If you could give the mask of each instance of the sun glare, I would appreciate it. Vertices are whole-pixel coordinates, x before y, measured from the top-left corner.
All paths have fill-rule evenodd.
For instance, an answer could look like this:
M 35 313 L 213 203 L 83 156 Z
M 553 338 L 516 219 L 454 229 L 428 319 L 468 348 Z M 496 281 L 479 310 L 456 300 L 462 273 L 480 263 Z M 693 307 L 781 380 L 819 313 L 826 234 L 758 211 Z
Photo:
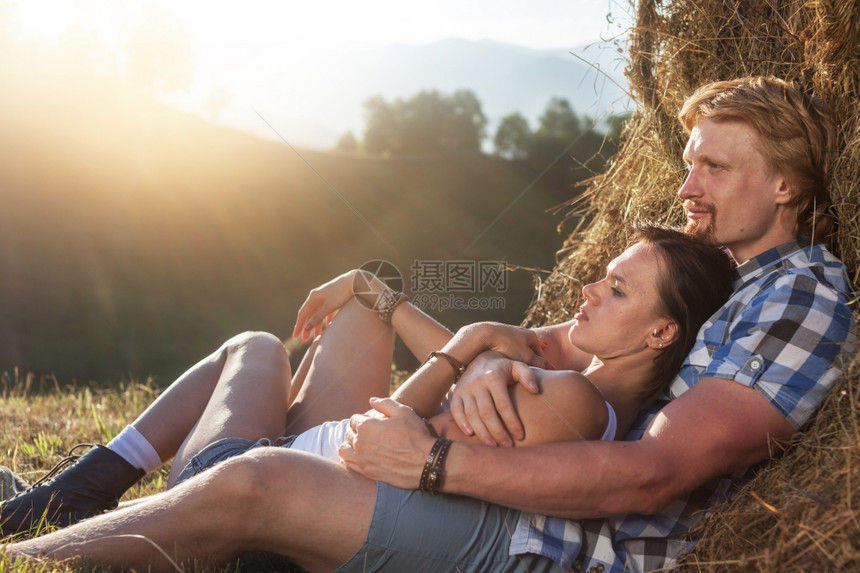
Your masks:
M 64 2 L 53 2 L 41 0 L 37 0 L 15 5 L 15 18 L 20 34 L 25 37 L 30 37 L 40 40 L 53 40 L 68 26 L 71 4 Z
M 13 4 L 15 35 L 53 48 L 57 67 L 75 56 L 85 57 L 109 71 L 129 74 L 129 63 L 146 50 L 161 58 L 153 69 L 163 72 L 172 62 L 187 62 L 191 76 L 180 88 L 158 94 L 161 100 L 178 108 L 270 137 L 270 129 L 260 123 L 252 110 L 259 110 L 271 118 L 282 115 L 296 125 L 311 116 L 316 124 L 303 126 L 329 141 L 335 137 L 333 132 L 359 129 L 363 120 L 359 103 L 347 109 L 337 106 L 337 93 L 367 93 L 381 83 L 372 70 L 366 75 L 348 73 L 362 67 L 350 65 L 378 47 L 397 45 L 425 45 L 452 38 L 475 41 L 488 40 L 535 49 L 550 50 L 563 59 L 571 47 L 606 37 L 608 10 L 623 14 L 623 0 L 439 0 L 431 5 L 397 0 L 321 0 L 317 2 L 285 2 L 281 0 L 248 0 L 239 4 L 203 0 L 21 0 Z

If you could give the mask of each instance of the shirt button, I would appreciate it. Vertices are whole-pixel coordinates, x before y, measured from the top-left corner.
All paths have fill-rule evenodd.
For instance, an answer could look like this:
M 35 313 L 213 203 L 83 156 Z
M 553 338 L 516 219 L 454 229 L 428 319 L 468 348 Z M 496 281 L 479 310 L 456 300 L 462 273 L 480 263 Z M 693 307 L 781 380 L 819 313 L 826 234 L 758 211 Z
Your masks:
M 757 370 L 761 368 L 761 362 L 758 360 L 752 360 L 749 365 L 752 370 Z

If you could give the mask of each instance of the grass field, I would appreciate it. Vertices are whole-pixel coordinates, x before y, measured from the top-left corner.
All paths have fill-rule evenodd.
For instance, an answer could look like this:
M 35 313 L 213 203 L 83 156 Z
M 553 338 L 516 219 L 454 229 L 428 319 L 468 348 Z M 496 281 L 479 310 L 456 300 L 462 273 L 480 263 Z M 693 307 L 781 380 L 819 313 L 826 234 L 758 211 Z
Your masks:
M 130 383 L 115 389 L 94 389 L 86 386 L 78 387 L 61 386 L 56 379 L 50 377 L 39 379 L 32 375 L 19 377 L 13 372 L 3 376 L 0 386 L 0 409 L 3 413 L 0 424 L 0 464 L 10 467 L 31 483 L 39 478 L 73 446 L 82 442 L 105 443 L 146 407 L 154 397 L 153 385 L 145 383 Z M 16 563 L 9 559 L 1 559 L 0 573 L 87 571 L 91 572 L 104 571 L 104 568 L 83 566 L 69 567 L 56 564 Z M 133 498 L 164 490 L 167 466 L 165 470 L 151 474 L 127 493 L 127 498 Z

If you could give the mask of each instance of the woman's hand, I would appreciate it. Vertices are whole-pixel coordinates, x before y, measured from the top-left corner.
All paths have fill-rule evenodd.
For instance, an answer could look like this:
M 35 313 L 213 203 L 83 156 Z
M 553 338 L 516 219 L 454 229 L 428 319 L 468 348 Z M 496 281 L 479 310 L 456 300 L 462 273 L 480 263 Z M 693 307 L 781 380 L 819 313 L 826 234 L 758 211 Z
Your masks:
M 429 433 L 423 421 L 412 409 L 389 398 L 372 398 L 371 406 L 386 417 L 358 414 L 351 417 L 346 436 L 346 442 L 339 447 L 339 456 L 347 467 L 371 479 L 384 482 L 403 489 L 417 489 L 426 458 L 435 440 Z
M 451 349 L 453 353 L 467 363 L 483 352 L 493 351 L 512 359 L 545 369 L 555 369 L 542 355 L 543 349 L 546 345 L 533 330 L 522 327 L 492 322 L 470 324 L 460 329 L 446 348 Z
M 293 338 L 301 338 L 302 342 L 319 335 L 325 326 L 329 324 L 339 309 L 359 292 L 365 299 L 361 303 L 371 308 L 375 303 L 377 297 L 387 288 L 374 274 L 360 270 L 351 270 L 316 288 L 312 289 L 299 310 L 293 332 Z
M 330 323 L 336 313 L 353 295 L 353 282 L 358 271 L 352 270 L 337 277 L 316 288 L 312 289 L 297 313 L 296 321 L 293 331 L 293 338 L 301 338 L 302 342 L 319 335 L 324 327 Z
M 489 446 L 501 445 L 507 447 L 513 445 L 513 439 L 520 440 L 524 438 L 524 428 L 513 403 L 508 387 L 513 384 L 520 383 L 531 393 L 537 394 L 539 390 L 537 377 L 534 371 L 526 363 L 508 358 L 496 352 L 484 352 L 471 362 L 455 387 L 451 402 L 451 412 L 456 423 L 466 435 L 475 435 Z

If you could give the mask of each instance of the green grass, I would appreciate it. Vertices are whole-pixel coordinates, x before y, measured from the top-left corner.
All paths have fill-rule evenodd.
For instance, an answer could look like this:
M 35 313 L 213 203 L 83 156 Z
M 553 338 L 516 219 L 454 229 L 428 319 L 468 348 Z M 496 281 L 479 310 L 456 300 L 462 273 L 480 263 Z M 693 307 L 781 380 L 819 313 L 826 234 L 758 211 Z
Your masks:
M 40 381 L 32 375 L 15 380 L 14 374 L 4 376 L 0 385 L 0 409 L 3 413 L 0 423 L 0 464 L 11 468 L 29 481 L 35 481 L 63 457 L 72 446 L 82 442 L 103 443 L 117 433 L 153 399 L 156 390 L 151 383 L 131 383 L 122 385 L 116 389 L 96 389 L 85 386 L 61 386 L 53 379 L 44 378 Z M 38 563 L 0 556 L 0 573 L 100 573 L 109 570 L 103 567 L 85 564 L 70 565 L 46 562 Z M 169 464 L 160 470 L 146 477 L 130 490 L 123 499 L 132 499 L 164 490 Z M 202 572 L 214 571 L 197 563 L 184 566 L 183 571 Z M 228 567 L 222 571 L 235 571 L 237 567 Z M 40 387 L 45 388 L 41 391 L 33 390 Z

